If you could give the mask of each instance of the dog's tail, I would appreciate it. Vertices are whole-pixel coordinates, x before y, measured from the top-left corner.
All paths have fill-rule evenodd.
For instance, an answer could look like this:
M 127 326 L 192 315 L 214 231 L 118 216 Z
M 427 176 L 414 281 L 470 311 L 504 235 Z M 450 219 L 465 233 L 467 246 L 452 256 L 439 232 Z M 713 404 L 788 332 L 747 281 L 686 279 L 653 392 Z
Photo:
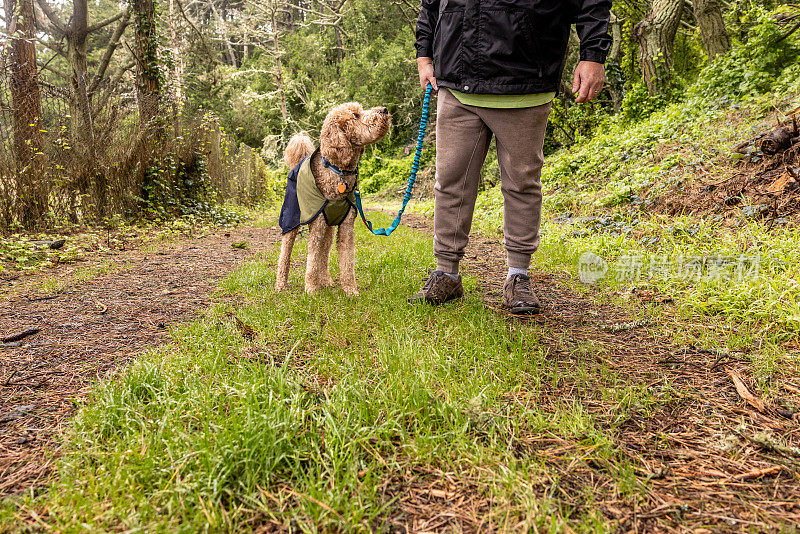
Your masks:
M 288 168 L 292 169 L 300 163 L 303 159 L 311 154 L 314 150 L 314 145 L 310 136 L 305 131 L 292 136 L 284 152 L 284 160 Z

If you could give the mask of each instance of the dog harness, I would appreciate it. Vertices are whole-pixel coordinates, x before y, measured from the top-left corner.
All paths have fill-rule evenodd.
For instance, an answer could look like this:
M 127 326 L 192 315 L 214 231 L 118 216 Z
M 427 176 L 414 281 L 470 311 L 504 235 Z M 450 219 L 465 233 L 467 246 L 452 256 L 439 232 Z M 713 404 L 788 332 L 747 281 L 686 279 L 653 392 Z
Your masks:
M 293 169 L 288 173 L 286 193 L 279 217 L 279 222 L 283 235 L 301 226 L 309 224 L 322 214 L 327 226 L 338 226 L 342 224 L 351 210 L 356 207 L 354 194 L 352 190 L 344 198 L 332 201 L 325 198 L 318 188 L 310 166 L 311 158 L 319 151 L 318 147 L 312 155 L 306 157 Z

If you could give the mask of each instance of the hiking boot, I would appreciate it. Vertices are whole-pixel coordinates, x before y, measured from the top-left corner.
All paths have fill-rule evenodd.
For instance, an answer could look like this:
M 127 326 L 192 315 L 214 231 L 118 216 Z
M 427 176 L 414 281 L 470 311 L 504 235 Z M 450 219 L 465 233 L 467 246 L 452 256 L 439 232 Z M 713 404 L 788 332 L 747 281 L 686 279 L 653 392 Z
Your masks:
M 419 292 L 409 298 L 407 302 L 412 303 L 426 302 L 435 305 L 439 305 L 463 297 L 463 287 L 460 275 L 456 279 L 440 271 L 433 271 Z
M 542 309 L 541 303 L 530 287 L 530 279 L 527 275 L 519 274 L 515 274 L 505 282 L 503 293 L 503 306 L 510 309 L 511 313 L 516 314 L 536 314 L 541 313 Z

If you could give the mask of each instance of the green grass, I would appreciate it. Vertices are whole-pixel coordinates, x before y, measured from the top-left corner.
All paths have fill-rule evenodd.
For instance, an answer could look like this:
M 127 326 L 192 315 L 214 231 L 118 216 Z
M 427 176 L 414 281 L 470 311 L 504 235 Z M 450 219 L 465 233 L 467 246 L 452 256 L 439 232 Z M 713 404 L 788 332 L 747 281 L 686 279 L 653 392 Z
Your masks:
M 411 489 L 403 484 L 418 477 L 457 495 L 478 496 L 487 503 L 481 512 L 488 523 L 560 532 L 566 522 L 579 531 L 609 531 L 612 526 L 589 506 L 570 506 L 559 497 L 559 479 L 538 455 L 524 450 L 529 440 L 554 436 L 576 445 L 562 458 L 566 462 L 600 462 L 612 477 L 607 491 L 626 502 L 637 499 L 644 487 L 627 460 L 618 459 L 613 439 L 614 422 L 601 421 L 577 399 L 538 404 L 535 400 L 566 380 L 618 407 L 620 422 L 629 410 L 642 410 L 658 402 L 657 394 L 640 388 L 624 389 L 624 381 L 608 369 L 581 366 L 570 374 L 547 356 L 536 326 L 509 322 L 484 307 L 474 279 L 466 278 L 467 299 L 444 310 L 406 304 L 405 298 L 418 288 L 430 259 L 430 238 L 401 227 L 390 240 L 368 237 L 359 228 L 358 269 L 361 297 L 348 298 L 336 288 L 309 297 L 302 292 L 302 272 L 293 270 L 291 292 L 276 294 L 272 289 L 277 248 L 238 269 L 223 282 L 223 292 L 234 297 L 235 304 L 217 304 L 200 320 L 172 331 L 174 343 L 143 355 L 117 378 L 100 385 L 67 434 L 58 477 L 45 497 L 5 505 L 6 522 L 12 512 L 30 517 L 33 509 L 47 526 L 61 530 L 203 530 L 246 530 L 269 521 L 303 532 L 384 530 L 401 511 L 398 499 Z M 244 340 L 231 314 L 259 332 L 255 341 Z M 576 348 L 576 358 L 588 358 L 591 346 Z M 450 474 L 451 486 L 432 473 Z M 296 255 L 304 254 L 305 240 L 298 242 Z

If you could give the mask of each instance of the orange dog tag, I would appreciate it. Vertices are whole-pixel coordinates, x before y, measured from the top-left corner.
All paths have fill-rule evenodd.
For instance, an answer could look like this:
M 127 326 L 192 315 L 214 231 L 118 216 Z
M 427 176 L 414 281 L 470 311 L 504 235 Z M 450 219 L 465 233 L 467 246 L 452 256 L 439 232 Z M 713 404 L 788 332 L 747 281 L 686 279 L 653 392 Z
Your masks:
M 347 189 L 345 184 L 344 183 L 340 183 L 338 186 L 338 190 L 340 194 L 344 194 L 345 193 Z

